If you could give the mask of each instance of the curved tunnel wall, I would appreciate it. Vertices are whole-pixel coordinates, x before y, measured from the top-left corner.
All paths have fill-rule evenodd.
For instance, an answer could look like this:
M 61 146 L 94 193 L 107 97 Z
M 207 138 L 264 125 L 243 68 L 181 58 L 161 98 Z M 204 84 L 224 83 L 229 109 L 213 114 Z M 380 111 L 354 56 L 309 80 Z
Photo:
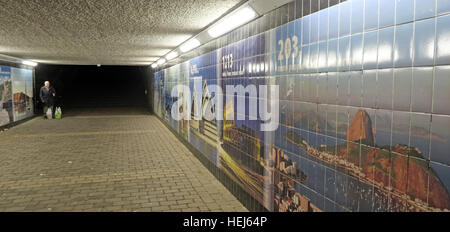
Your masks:
M 450 83 L 450 59 L 448 43 L 450 36 L 450 4 L 444 0 L 431 1 L 351 0 L 335 5 L 336 1 L 308 1 L 292 2 L 208 44 L 210 50 L 202 47 L 194 52 L 191 59 L 156 72 L 153 79 L 153 109 L 157 115 L 223 173 L 256 201 L 270 211 L 450 211 L 450 107 L 448 103 Z M 170 114 L 175 102 L 179 110 L 188 111 L 186 94 L 194 92 L 194 83 L 200 79 L 203 96 L 190 99 L 206 104 L 216 97 L 216 105 L 211 109 L 236 116 L 235 106 L 227 94 L 223 97 L 215 96 L 209 86 L 244 85 L 279 85 L 279 127 L 274 131 L 261 132 L 262 119 L 249 120 L 248 109 L 251 97 L 244 95 L 247 105 L 245 120 L 173 120 Z M 179 84 L 189 86 L 188 91 L 175 91 L 175 97 L 171 97 L 173 87 Z M 258 93 L 257 100 L 265 99 Z

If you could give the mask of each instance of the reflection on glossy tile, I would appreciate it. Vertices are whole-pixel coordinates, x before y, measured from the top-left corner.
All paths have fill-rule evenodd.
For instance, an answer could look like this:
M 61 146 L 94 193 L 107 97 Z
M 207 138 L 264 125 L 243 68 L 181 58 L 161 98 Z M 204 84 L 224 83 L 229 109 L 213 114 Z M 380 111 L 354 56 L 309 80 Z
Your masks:
M 412 51 L 413 43 L 412 45 L 413 39 L 412 41 L 413 35 L 413 25 L 414 24 L 411 23 L 402 25 L 396 27 L 395 45 L 394 56 L 394 66 L 397 67 L 410 67 L 412 64 Z
M 347 37 L 343 37 L 339 38 L 339 42 L 338 65 L 338 70 L 341 71 L 346 71 L 349 69 L 350 59 L 350 38 L 348 35 Z
M 433 113 L 450 115 L 450 106 L 449 102 L 450 96 L 450 66 L 439 66 L 435 68 L 434 80 L 433 99 Z
M 351 53 L 350 55 L 351 59 L 351 63 L 350 70 L 360 70 L 362 69 L 363 51 L 362 43 L 363 41 L 363 34 L 359 34 L 355 35 L 352 35 L 351 38 Z
M 414 66 L 432 65 L 434 61 L 435 37 L 435 18 L 415 22 L 414 45 Z
M 414 0 L 396 0 L 396 24 L 402 24 L 404 23 L 413 21 L 414 17 Z
M 439 65 L 450 64 L 450 15 L 446 15 L 448 16 L 442 16 L 437 18 L 436 46 L 437 46 L 436 51 L 437 52 L 436 57 L 436 64 Z
M 386 28 L 379 31 L 378 48 L 378 68 L 388 68 L 392 67 L 393 63 L 393 47 L 394 35 L 394 31 L 393 27 L 389 27 L 391 28 Z
M 338 52 L 338 40 L 336 39 L 332 40 L 329 40 L 328 43 L 328 56 L 327 63 L 328 69 L 326 70 L 331 72 L 333 71 L 337 71 Z
M 412 77 L 412 68 L 403 68 L 399 69 L 395 69 L 394 74 L 394 110 L 410 111 L 411 99 Z
M 422 68 L 413 68 L 413 80 L 412 97 L 411 108 L 413 112 L 427 112 L 427 113 L 431 112 L 432 87 L 433 79 L 433 67 L 424 67 Z
M 364 57 L 363 56 L 364 63 L 363 65 L 364 69 L 373 69 L 377 68 L 377 64 L 378 48 L 377 44 L 378 42 L 378 31 L 370 31 L 372 32 L 368 32 L 364 33 L 364 49 L 363 53 Z
M 326 41 L 319 43 L 319 51 L 317 67 L 319 72 L 325 72 L 328 70 L 327 67 L 327 45 L 328 45 Z

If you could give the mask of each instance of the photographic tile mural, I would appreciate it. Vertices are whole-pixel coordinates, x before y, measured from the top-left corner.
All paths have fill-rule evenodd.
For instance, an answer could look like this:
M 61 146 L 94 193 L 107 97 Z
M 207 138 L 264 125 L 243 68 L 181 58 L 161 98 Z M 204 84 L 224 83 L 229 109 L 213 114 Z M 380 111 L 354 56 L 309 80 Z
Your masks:
M 0 126 L 4 126 L 16 121 L 31 117 L 34 113 L 33 100 L 33 70 L 16 68 L 7 66 L 0 66 Z
M 218 43 L 216 50 L 168 68 L 160 70 L 154 74 L 154 112 L 253 197 L 270 211 L 283 212 L 362 211 L 366 212 L 429 211 L 450 211 L 450 104 L 448 104 L 450 84 L 450 5 L 441 0 L 422 1 L 350 0 L 312 13 L 239 41 L 228 38 L 238 33 L 245 33 L 249 28 L 244 26 L 224 37 L 228 44 Z M 261 99 L 268 101 L 274 96 L 260 96 L 261 85 L 279 85 L 279 124 L 275 131 L 261 131 L 262 118 L 251 118 L 250 110 Z M 256 94 L 228 95 L 225 91 L 227 85 L 247 87 L 256 86 Z M 194 119 L 195 103 L 213 114 L 224 114 L 224 120 L 201 118 Z M 177 102 L 178 111 L 192 115 L 192 120 L 174 120 L 171 116 L 172 105 Z M 245 102 L 245 115 L 239 115 L 236 104 L 240 99 Z M 220 85 L 224 92 L 219 96 L 210 86 Z M 171 94 L 175 85 L 186 85 L 190 88 L 176 88 L 177 94 Z M 196 88 L 201 88 L 201 94 L 196 94 Z

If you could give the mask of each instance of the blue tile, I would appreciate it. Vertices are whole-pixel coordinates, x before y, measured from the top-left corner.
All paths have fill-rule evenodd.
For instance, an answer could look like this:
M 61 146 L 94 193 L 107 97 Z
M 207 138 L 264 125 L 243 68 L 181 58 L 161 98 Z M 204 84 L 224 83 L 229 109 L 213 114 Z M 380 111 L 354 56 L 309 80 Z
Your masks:
M 337 52 L 338 44 L 338 39 L 328 40 L 328 60 L 327 64 L 328 68 L 327 70 L 331 72 L 337 70 L 337 60 L 338 50 Z
M 435 18 L 415 22 L 414 45 L 414 66 L 432 65 L 434 61 L 435 37 Z
M 378 94 L 377 99 L 377 108 L 384 109 L 392 109 L 393 79 L 393 70 L 391 69 L 384 69 L 382 70 L 378 70 L 378 83 L 377 90 Z
M 317 43 L 310 45 L 310 71 L 313 72 L 317 72 L 317 68 L 318 56 L 319 48 Z
M 377 68 L 377 56 L 378 48 L 377 44 L 378 40 L 378 32 L 377 30 L 369 32 L 365 33 L 364 34 L 364 48 L 363 57 L 364 63 L 363 65 L 364 69 L 373 69 Z
M 376 0 L 365 0 L 365 11 L 364 9 L 365 15 L 365 23 L 364 30 L 366 30 L 373 29 L 378 27 L 378 3 L 380 3 Z
M 375 108 L 376 106 L 377 86 L 377 70 L 364 70 L 363 73 L 363 106 L 366 107 L 371 108 Z
M 411 23 L 398 26 L 396 28 L 394 59 L 394 66 L 397 67 L 410 67 L 412 64 L 412 47 L 413 29 L 413 25 L 414 24 Z
M 378 68 L 388 68 L 392 67 L 393 63 L 393 48 L 394 32 L 394 28 L 392 27 L 388 27 L 390 28 L 386 28 L 379 31 L 378 54 Z
M 319 11 L 319 24 L 320 22 L 319 31 L 319 41 L 327 40 L 328 38 L 328 11 L 329 13 L 328 9 L 324 9 L 324 10 Z
M 320 72 L 326 72 L 327 70 L 327 43 L 326 41 L 319 43 L 319 52 L 318 65 L 317 65 L 319 73 Z
M 339 72 L 338 77 L 338 96 L 337 98 L 338 102 L 337 102 L 339 105 L 346 106 L 348 105 L 349 95 L 349 86 L 350 76 L 348 72 Z
M 450 116 L 438 115 L 432 115 L 432 123 L 431 130 L 432 134 L 431 139 L 431 152 L 430 156 L 432 161 L 438 162 L 443 164 L 450 165 Z
M 397 25 L 400 24 L 413 21 L 414 19 L 414 0 L 396 0 L 396 23 Z
M 311 22 L 311 26 L 310 39 L 310 43 L 315 43 L 318 41 L 319 31 L 319 13 L 317 12 L 310 15 Z
M 345 71 L 349 69 L 350 59 L 350 46 L 349 48 L 350 37 L 349 36 L 345 37 L 339 38 L 339 44 L 338 63 L 338 70 L 341 71 Z
M 310 16 L 307 16 L 303 18 L 302 33 L 303 38 L 302 39 L 302 45 L 305 45 L 310 43 Z
M 326 73 L 320 73 L 317 78 L 317 88 L 318 86 L 317 95 L 317 101 L 320 103 L 326 103 L 327 99 L 327 77 Z M 322 127 L 321 125 L 321 129 L 320 133 L 324 134 L 324 131 L 326 127 L 324 124 Z M 325 112 L 320 112 L 323 114 L 319 114 L 322 118 L 322 116 L 325 117 Z M 326 106 L 324 105 L 319 105 L 319 111 L 321 107 Z
M 341 37 L 350 34 L 350 26 L 351 20 L 350 22 L 351 14 L 351 3 L 348 1 L 342 2 L 344 3 L 339 4 L 339 36 Z
M 450 64 L 450 15 L 446 15 L 448 16 L 441 16 L 437 18 L 437 25 L 436 40 L 437 42 L 436 47 L 437 45 L 436 53 L 437 51 L 436 58 L 436 65 L 439 65 Z
M 327 103 L 331 105 L 335 105 L 337 100 L 337 85 L 338 77 L 337 73 L 328 73 L 327 88 Z
M 309 67 L 310 61 L 309 55 L 310 53 L 310 46 L 307 45 L 302 48 L 302 73 L 310 72 L 309 71 L 310 65 Z
M 362 105 L 362 71 L 354 71 L 350 72 L 349 92 L 349 104 L 350 106 L 361 107 Z
M 375 126 L 376 140 L 376 145 L 380 147 L 386 146 L 391 146 L 392 126 L 392 111 L 384 110 L 376 110 L 376 122 Z M 382 151 L 381 149 L 380 152 Z
M 435 16 L 436 14 L 436 0 L 416 0 L 415 13 L 415 20 L 418 20 L 426 18 Z
M 431 118 L 431 114 L 415 113 L 411 113 L 411 127 L 410 146 L 418 148 L 421 152 L 424 159 L 429 159 L 430 141 L 430 134 Z
M 445 114 L 450 115 L 450 105 L 448 102 L 450 98 L 450 66 L 439 66 L 435 68 L 434 80 L 433 101 L 433 113 L 440 114 Z
M 394 70 L 394 110 L 409 111 L 410 109 L 411 99 L 412 77 L 412 68 L 399 68 Z
M 350 70 L 361 70 L 362 68 L 363 52 L 363 48 L 362 44 L 363 40 L 363 34 L 359 34 L 355 35 L 352 35 L 351 38 L 351 63 Z
M 412 97 L 411 108 L 413 112 L 421 112 L 430 113 L 431 111 L 432 98 L 433 78 L 433 67 L 414 67 L 413 70 L 413 80 Z
M 337 38 L 338 37 L 339 21 L 339 5 L 334 5 L 334 6 L 329 8 L 329 39 Z
M 352 3 L 352 7 L 351 26 L 351 33 L 353 34 L 358 33 L 363 31 L 363 25 L 364 19 L 363 21 L 364 5 L 364 0 L 354 0 L 350 3 Z
M 391 26 L 394 24 L 395 2 L 396 1 L 390 0 L 379 0 L 379 13 L 380 11 L 379 20 L 379 25 L 380 29 L 382 27 Z
M 437 0 L 437 12 L 438 14 L 442 14 L 450 12 L 450 1 L 446 0 Z

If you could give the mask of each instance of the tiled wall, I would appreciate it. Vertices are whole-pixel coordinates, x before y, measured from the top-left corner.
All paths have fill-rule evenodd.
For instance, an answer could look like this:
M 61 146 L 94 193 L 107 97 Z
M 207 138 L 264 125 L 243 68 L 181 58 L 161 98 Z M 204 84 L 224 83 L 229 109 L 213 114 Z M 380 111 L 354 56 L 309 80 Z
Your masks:
M 9 127 L 15 123 L 31 117 L 34 115 L 34 102 L 33 98 L 34 78 L 34 69 L 21 68 L 20 65 L 14 64 L 10 64 L 7 62 L 0 61 L 0 128 Z
M 188 54 L 192 58 L 154 74 L 154 111 L 193 146 L 269 211 L 450 211 L 450 0 L 368 0 L 330 1 L 298 0 L 284 6 Z M 280 125 L 275 132 L 260 132 L 261 120 L 240 120 L 226 121 L 190 120 L 176 121 L 169 117 L 173 103 L 184 98 L 180 90 L 176 99 L 169 96 L 174 85 L 187 84 L 193 92 L 193 82 L 199 78 L 204 89 L 214 84 L 224 85 L 275 84 L 280 86 Z M 217 101 L 224 114 L 236 113 L 229 96 Z M 212 93 L 201 99 L 206 103 L 216 96 Z M 248 104 L 252 99 L 245 95 Z

